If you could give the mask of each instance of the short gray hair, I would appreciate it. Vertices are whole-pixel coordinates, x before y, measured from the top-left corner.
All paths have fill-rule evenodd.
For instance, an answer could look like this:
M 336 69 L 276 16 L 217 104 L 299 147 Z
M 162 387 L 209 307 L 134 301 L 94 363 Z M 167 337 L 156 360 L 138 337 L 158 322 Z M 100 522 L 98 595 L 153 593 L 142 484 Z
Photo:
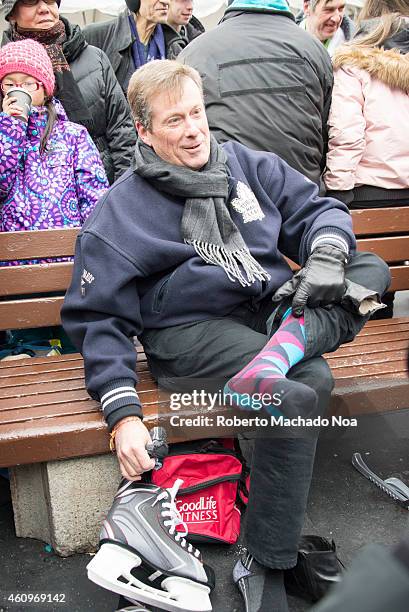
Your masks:
M 174 60 L 154 60 L 144 65 L 135 71 L 130 80 L 127 93 L 128 100 L 134 121 L 141 123 L 145 129 L 151 130 L 152 124 L 152 119 L 151 102 L 154 96 L 163 92 L 170 92 L 178 94 L 182 97 L 182 87 L 184 79 L 189 78 L 195 82 L 199 89 L 203 98 L 203 86 L 201 77 L 197 70 L 189 66 Z
M 309 4 L 311 8 L 312 11 L 314 11 L 318 4 L 322 3 L 321 2 L 325 5 L 332 1 L 333 0 L 309 0 Z

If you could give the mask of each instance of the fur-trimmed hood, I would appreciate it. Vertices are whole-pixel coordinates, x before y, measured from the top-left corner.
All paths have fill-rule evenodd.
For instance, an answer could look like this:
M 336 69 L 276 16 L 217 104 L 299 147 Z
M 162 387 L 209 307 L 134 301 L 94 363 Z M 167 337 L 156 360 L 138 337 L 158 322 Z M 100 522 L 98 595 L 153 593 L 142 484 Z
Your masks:
M 391 88 L 397 88 L 409 94 L 409 54 L 404 55 L 394 50 L 385 50 L 381 48 L 370 48 L 341 46 L 336 52 L 333 58 L 334 69 L 348 65 L 362 69 Z

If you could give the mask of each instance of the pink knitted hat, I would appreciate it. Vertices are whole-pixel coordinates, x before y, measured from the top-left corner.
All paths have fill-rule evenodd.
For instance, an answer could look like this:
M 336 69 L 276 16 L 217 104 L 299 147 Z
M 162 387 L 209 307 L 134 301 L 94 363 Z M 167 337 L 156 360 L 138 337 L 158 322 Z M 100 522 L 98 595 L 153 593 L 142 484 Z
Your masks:
M 45 91 L 48 96 L 52 96 L 55 88 L 55 78 L 51 61 L 44 47 L 35 41 L 30 39 L 25 39 L 20 41 L 8 43 L 0 49 L 0 82 L 6 76 L 14 72 L 19 72 L 27 74 L 33 77 L 43 83 Z

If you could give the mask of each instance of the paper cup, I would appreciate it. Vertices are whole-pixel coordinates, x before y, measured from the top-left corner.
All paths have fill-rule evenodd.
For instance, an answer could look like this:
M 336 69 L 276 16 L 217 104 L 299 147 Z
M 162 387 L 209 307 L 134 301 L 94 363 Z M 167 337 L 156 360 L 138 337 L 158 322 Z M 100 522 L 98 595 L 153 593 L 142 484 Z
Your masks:
M 15 117 L 26 122 L 28 121 L 28 117 L 31 109 L 32 103 L 32 97 L 30 93 L 18 87 L 12 89 L 7 92 L 7 97 L 13 97 L 17 99 L 17 105 L 23 109 L 23 114 L 19 116 Z

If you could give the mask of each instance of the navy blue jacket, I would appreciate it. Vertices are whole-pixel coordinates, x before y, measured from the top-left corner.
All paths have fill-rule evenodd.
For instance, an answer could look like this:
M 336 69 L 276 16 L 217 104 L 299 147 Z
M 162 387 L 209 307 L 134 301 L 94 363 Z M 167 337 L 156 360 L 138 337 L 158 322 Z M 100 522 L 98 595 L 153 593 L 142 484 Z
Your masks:
M 146 328 L 161 328 L 228 315 L 237 306 L 250 299 L 258 301 L 275 292 L 293 274 L 283 255 L 302 265 L 309 256 L 312 241 L 318 234 L 336 231 L 345 238 L 351 251 L 355 248 L 351 219 L 345 204 L 330 198 L 320 198 L 315 184 L 289 166 L 275 154 L 254 151 L 235 142 L 224 144 L 230 172 L 229 211 L 252 254 L 271 276 L 271 280 L 266 282 L 257 281 L 247 288 L 230 281 L 222 268 L 205 263 L 190 245 L 184 244 L 180 229 L 185 199 L 160 192 L 149 183 L 130 170 L 109 189 L 83 227 L 77 241 L 73 278 L 63 306 L 62 317 L 65 329 L 84 357 L 87 388 L 91 396 L 101 401 L 106 419 L 111 427 L 121 418 L 130 414 L 141 414 L 140 403 L 134 388 L 137 381 L 135 370 L 136 356 L 132 338 Z M 265 218 L 249 222 L 234 201 L 241 182 L 250 187 L 257 199 Z

